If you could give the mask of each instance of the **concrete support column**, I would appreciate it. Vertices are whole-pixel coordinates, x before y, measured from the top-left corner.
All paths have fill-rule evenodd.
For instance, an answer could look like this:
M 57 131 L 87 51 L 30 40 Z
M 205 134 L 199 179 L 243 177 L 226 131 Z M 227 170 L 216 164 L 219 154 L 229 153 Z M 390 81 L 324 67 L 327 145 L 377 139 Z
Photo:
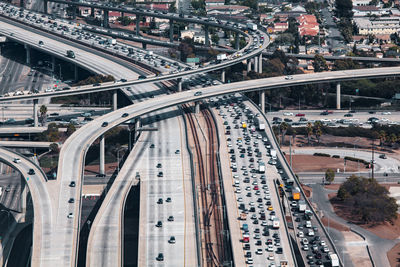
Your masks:
M 207 25 L 205 25 L 205 45 L 208 46 L 210 45 L 209 36 L 209 26 Z
M 91 7 L 91 13 L 90 15 L 93 19 L 95 16 L 95 11 L 94 7 Z
M 341 86 L 339 82 L 336 85 L 336 109 L 340 110 L 341 108 Z
M 147 48 L 147 44 L 146 43 L 142 43 L 142 47 L 145 51 Z
M 121 17 L 124 17 L 125 16 L 123 11 L 122 13 L 121 11 Z
M 51 66 L 52 69 L 53 74 L 55 71 L 55 57 L 53 56 L 51 56 L 52 68 Z
M 174 26 L 173 21 L 174 20 L 170 19 L 169 24 L 170 24 L 169 35 L 170 42 L 171 42 L 172 44 L 173 40 Z
M 100 156 L 99 169 L 99 173 L 103 175 L 105 174 L 105 138 L 103 134 L 100 138 Z
M 221 72 L 221 82 L 224 83 L 225 83 L 225 70 L 224 68 Z
M 109 27 L 109 11 L 107 10 L 103 10 L 103 26 L 107 28 Z
M 198 114 L 200 113 L 200 103 L 201 102 L 197 101 L 195 103 L 195 113 Z
M 118 92 L 119 91 L 115 90 L 113 92 L 113 102 L 112 100 L 113 107 L 113 111 L 116 111 L 118 108 L 117 96 Z
M 25 179 L 24 181 L 24 177 L 22 177 L 21 180 L 22 180 L 21 183 L 22 188 L 21 195 L 21 210 L 22 214 L 24 214 L 26 213 L 27 201 L 27 185 Z
M 255 56 L 254 59 L 254 71 L 257 72 L 258 72 L 258 56 Z
M 78 81 L 79 78 L 78 67 L 77 65 L 74 65 L 74 77 L 75 81 Z
M 34 99 L 33 102 L 33 115 L 34 123 L 34 127 L 38 127 L 38 99 Z
M 136 16 L 136 35 L 138 36 L 140 32 L 140 16 Z
M 44 11 L 43 9 L 44 14 L 48 14 L 48 1 L 46 0 L 44 0 L 44 4 L 43 2 L 44 6 Z
M 26 56 L 26 64 L 29 65 L 30 65 L 31 61 L 31 51 L 29 46 L 25 44 Z
M 178 92 L 181 92 L 182 90 L 182 78 L 178 78 L 177 81 Z
M 73 20 L 76 20 L 76 9 L 77 7 L 73 5 L 72 4 L 73 12 Z
M 259 61 L 258 59 L 259 63 L 258 69 L 259 73 L 262 73 L 263 72 L 263 68 L 262 59 L 263 61 L 262 52 L 259 56 Z
M 235 49 L 238 50 L 240 49 L 240 37 L 239 33 L 236 33 L 235 40 Z
M 134 135 L 134 139 L 133 142 L 136 143 L 136 140 L 137 142 L 139 136 L 139 132 L 138 129 L 140 128 L 141 124 L 140 118 L 137 118 L 135 121 L 135 125 L 134 129 L 135 129 Z
M 24 8 L 24 0 L 20 0 L 20 7 L 23 8 Z
M 265 113 L 265 90 L 261 90 L 260 92 L 259 90 L 260 106 L 260 107 L 263 113 Z
M 251 59 L 247 59 L 247 72 L 250 72 L 251 70 Z

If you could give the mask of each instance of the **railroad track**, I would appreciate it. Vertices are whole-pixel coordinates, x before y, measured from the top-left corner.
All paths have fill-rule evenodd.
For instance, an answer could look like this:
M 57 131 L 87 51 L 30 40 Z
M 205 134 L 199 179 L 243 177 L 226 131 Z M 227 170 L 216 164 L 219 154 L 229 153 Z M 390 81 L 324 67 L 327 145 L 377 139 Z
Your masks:
M 223 246 L 221 239 L 220 231 L 222 226 L 220 216 L 214 216 L 221 213 L 218 208 L 218 195 L 215 186 L 215 178 L 218 174 L 215 167 L 215 152 L 213 149 L 215 137 L 213 132 L 214 126 L 210 119 L 207 115 L 208 120 L 207 125 L 209 138 L 208 147 L 211 156 L 209 157 L 210 161 L 209 167 L 210 169 L 210 174 L 207 179 L 206 171 L 207 171 L 205 159 L 204 160 L 203 154 L 207 155 L 207 151 L 203 151 L 201 147 L 201 143 L 198 132 L 198 128 L 193 117 L 192 112 L 189 106 L 185 104 L 182 107 L 185 113 L 189 123 L 188 124 L 191 130 L 195 147 L 195 152 L 198 163 L 198 178 L 200 186 L 200 190 L 201 206 L 202 210 L 200 223 L 203 225 L 202 238 L 204 244 L 203 247 L 206 257 L 205 262 L 207 266 L 221 266 L 221 258 L 223 251 Z M 215 226 L 215 238 L 217 246 L 213 246 L 213 241 L 211 228 Z M 211 196 L 207 193 L 207 189 L 210 185 Z M 211 225 L 211 217 L 214 223 L 215 224 Z M 214 251 L 216 247 L 219 251 Z

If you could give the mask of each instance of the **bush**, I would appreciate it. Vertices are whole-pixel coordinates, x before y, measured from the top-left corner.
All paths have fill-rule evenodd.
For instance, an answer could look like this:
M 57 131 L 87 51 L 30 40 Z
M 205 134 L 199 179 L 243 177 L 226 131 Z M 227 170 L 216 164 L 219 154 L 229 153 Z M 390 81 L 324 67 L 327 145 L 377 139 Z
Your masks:
M 352 157 L 346 156 L 345 155 L 344 159 L 349 161 L 358 162 L 363 163 L 361 164 L 369 165 L 369 162 L 366 161 L 362 159 Z
M 314 153 L 313 156 L 328 157 L 330 157 L 330 155 L 325 153 Z
M 340 158 L 340 156 L 338 155 L 332 155 L 332 158 Z

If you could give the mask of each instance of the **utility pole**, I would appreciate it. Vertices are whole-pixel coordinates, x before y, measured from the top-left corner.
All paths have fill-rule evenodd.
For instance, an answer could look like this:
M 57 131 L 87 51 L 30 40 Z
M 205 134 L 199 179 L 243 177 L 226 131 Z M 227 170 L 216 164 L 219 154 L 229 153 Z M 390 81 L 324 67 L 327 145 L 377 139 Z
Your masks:
M 290 166 L 292 169 L 292 136 L 290 136 Z
M 372 165 L 371 164 L 372 170 L 372 179 L 374 179 L 374 138 L 372 141 L 372 158 L 371 163 Z

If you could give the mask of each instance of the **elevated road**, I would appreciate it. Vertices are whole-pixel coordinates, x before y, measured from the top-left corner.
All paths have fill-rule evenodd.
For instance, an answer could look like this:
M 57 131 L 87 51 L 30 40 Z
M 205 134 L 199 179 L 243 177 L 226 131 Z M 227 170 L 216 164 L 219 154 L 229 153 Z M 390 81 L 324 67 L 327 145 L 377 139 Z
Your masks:
M 3 134 L 11 135 L 20 134 L 26 134 L 33 133 L 31 134 L 37 133 L 41 133 L 48 129 L 46 128 L 48 127 L 0 127 L 0 135 Z
M 50 246 L 49 246 L 53 231 L 52 204 L 46 185 L 46 179 L 45 175 L 39 167 L 26 158 L 16 153 L 0 147 L 0 160 L 18 170 L 25 179 L 32 197 L 33 206 L 34 208 L 34 235 L 32 249 L 32 266 L 41 266 L 41 259 L 50 255 Z M 20 163 L 13 163 L 14 158 L 20 158 Z M 28 173 L 31 168 L 35 174 L 29 175 Z
M 0 141 L 0 146 L 12 148 L 49 148 L 52 143 L 53 142 L 45 142 L 27 141 Z

